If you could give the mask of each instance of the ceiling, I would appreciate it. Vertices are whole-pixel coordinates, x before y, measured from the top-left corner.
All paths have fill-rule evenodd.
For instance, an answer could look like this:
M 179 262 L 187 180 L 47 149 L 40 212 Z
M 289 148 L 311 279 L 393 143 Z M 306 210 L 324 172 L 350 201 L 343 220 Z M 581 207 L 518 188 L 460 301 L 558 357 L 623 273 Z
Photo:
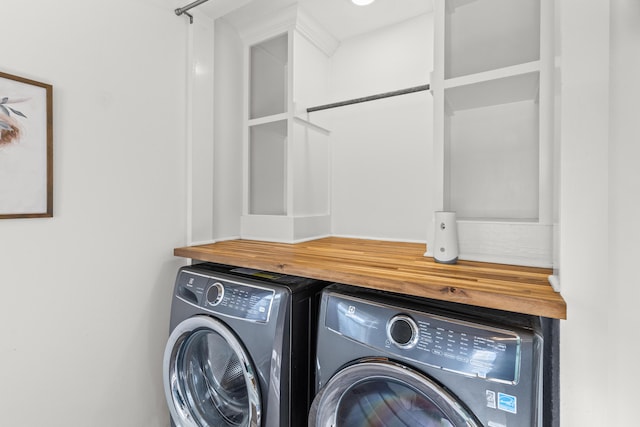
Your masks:
M 349 0 L 299 0 L 300 7 L 306 11 L 312 16 L 330 33 L 339 40 L 343 40 L 347 38 L 406 20 L 433 10 L 432 0 L 378 0 L 367 6 L 356 6 Z
M 197 7 L 201 12 L 215 19 L 224 16 L 233 23 L 247 22 L 272 13 L 297 3 L 299 7 L 310 15 L 333 36 L 338 40 L 342 40 L 386 26 L 401 22 L 424 13 L 430 13 L 433 9 L 433 0 L 376 0 L 373 4 L 366 6 L 356 6 L 349 0 L 211 0 Z

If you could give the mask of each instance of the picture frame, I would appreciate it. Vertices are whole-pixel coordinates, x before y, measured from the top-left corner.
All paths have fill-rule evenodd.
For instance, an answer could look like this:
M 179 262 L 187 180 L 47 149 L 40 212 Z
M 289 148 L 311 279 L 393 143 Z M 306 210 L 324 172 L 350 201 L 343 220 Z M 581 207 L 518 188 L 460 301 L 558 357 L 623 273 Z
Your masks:
M 0 219 L 53 217 L 53 86 L 48 84 L 9 74 L 0 71 Z

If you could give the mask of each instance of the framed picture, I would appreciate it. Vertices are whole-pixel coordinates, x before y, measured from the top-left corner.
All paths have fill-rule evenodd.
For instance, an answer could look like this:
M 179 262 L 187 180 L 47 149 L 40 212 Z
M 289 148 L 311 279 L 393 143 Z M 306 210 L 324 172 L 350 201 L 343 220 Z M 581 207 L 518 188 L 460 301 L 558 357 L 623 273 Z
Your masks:
M 0 219 L 49 217 L 53 216 L 53 152 L 52 85 L 47 84 L 0 72 Z

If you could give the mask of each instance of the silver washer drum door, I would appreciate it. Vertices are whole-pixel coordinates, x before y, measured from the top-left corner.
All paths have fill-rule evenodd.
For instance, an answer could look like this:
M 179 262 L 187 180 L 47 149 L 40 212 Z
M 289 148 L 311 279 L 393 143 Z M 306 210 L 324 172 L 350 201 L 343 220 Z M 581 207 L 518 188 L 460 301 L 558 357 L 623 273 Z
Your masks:
M 174 421 L 180 427 L 260 427 L 261 408 L 258 382 L 253 365 L 244 348 L 230 329 L 217 320 L 207 316 L 195 316 L 180 323 L 171 334 L 165 350 L 163 370 L 165 393 L 170 411 Z
M 309 418 L 309 427 L 414 427 L 418 426 L 425 427 L 480 427 L 481 425 L 453 396 L 426 376 L 404 366 L 384 359 L 366 359 L 341 370 L 332 378 L 316 397 L 312 405 Z

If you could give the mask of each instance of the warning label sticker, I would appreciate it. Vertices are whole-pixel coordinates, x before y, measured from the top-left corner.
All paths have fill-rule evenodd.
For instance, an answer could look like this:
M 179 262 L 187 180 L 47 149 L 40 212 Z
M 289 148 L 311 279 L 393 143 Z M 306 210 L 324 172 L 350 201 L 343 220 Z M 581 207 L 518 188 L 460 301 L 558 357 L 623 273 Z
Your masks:
M 496 407 L 496 394 L 495 392 L 490 390 L 486 390 L 486 407 L 495 409 Z

